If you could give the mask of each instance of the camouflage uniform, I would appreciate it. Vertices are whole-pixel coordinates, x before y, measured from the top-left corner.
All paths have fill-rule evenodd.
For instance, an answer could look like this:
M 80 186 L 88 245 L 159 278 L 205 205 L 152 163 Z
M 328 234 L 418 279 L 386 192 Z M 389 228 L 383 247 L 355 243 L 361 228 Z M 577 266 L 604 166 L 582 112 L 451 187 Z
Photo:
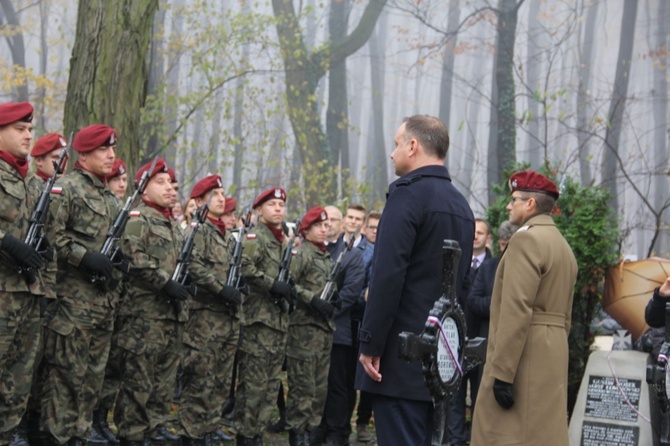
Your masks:
M 291 276 L 295 283 L 298 296 L 297 309 L 291 314 L 288 343 L 286 349 L 288 382 L 287 421 L 290 428 L 297 432 L 303 432 L 317 427 L 320 422 L 326 399 L 332 335 L 335 326 L 332 319 L 327 320 L 312 310 L 309 304 L 312 298 L 323 290 L 333 263 L 328 253 L 322 251 L 307 240 L 297 251 L 297 255 L 293 260 L 291 266 Z
M 235 238 L 229 233 L 223 234 L 208 220 L 201 228 L 195 239 L 196 243 L 192 262 L 189 268 L 193 281 L 198 285 L 198 291 L 189 308 L 189 320 L 185 328 L 183 357 L 184 377 L 183 390 L 179 406 L 179 416 L 182 432 L 192 438 L 202 438 L 206 434 L 216 430 L 221 419 L 221 409 L 230 388 L 234 358 L 239 338 L 239 323 L 240 309 L 223 303 L 217 295 L 226 284 L 232 254 L 235 244 Z
M 44 287 L 39 272 L 36 283 L 29 286 L 24 278 L 16 271 L 16 261 L 4 252 L 0 250 L 0 444 L 7 444 L 12 433 L 18 424 L 25 410 L 31 386 L 31 381 L 35 358 L 40 341 L 38 296 L 44 295 Z M 10 234 L 20 240 L 24 240 L 29 226 L 29 221 L 37 196 L 28 185 L 28 179 L 24 179 L 12 167 L 0 160 L 0 244 L 6 234 Z
M 52 194 L 53 201 L 50 212 L 53 223 L 49 229 L 50 238 L 58 254 L 58 272 L 56 290 L 58 297 L 53 318 L 47 322 L 47 331 L 44 354 L 47 375 L 42 403 L 42 429 L 52 435 L 57 442 L 64 443 L 74 436 L 85 440 L 90 432 L 92 412 L 102 385 L 112 332 L 114 306 L 118 298 L 117 290 L 105 291 L 90 281 L 90 274 L 79 265 L 87 252 L 99 252 L 119 210 L 115 197 L 97 176 L 78 167 L 74 171 L 58 180 L 58 186 L 62 188 L 61 194 Z M 115 271 L 115 279 L 121 279 L 121 272 Z
M 114 342 L 124 350 L 122 378 L 114 414 L 119 436 L 130 441 L 139 441 L 152 435 L 154 429 L 165 421 L 168 415 L 175 386 L 176 374 L 179 362 L 184 322 L 188 319 L 187 305 L 183 304 L 179 314 L 163 294 L 162 290 L 173 274 L 182 244 L 182 237 L 176 224 L 157 210 L 142 203 L 131 214 L 122 241 L 123 252 L 130 258 L 130 280 L 128 294 L 120 311 L 120 320 Z
M 278 274 L 281 262 L 282 246 L 265 224 L 259 223 L 253 232 L 248 234 L 244 244 L 242 267 L 243 275 L 251 290 L 243 303 L 244 315 L 241 332 L 238 386 L 235 413 L 235 427 L 238 434 L 249 438 L 262 434 L 271 419 L 280 382 L 281 367 L 284 359 L 289 319 L 288 314 L 282 312 L 274 302 L 269 292 Z

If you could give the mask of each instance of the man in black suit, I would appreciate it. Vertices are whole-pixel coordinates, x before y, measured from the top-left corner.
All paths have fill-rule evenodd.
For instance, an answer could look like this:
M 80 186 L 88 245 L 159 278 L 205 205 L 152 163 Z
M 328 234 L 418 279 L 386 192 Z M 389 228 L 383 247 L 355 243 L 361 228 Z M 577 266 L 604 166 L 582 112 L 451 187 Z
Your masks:
M 462 253 L 456 279 L 456 289 L 461 291 L 470 266 L 474 233 L 474 218 L 468 203 L 452 184 L 444 162 L 449 144 L 447 127 L 438 118 L 418 115 L 406 119 L 399 128 L 394 139 L 395 149 L 391 155 L 396 173 L 400 178 L 389 185 L 386 205 L 380 221 L 373 259 L 373 269 L 366 309 L 360 333 L 360 362 L 367 375 L 360 374 L 357 387 L 373 394 L 373 407 L 375 415 L 377 439 L 380 446 L 404 444 L 409 445 L 430 445 L 432 434 L 432 400 L 424 381 L 420 361 L 405 362 L 398 359 L 398 334 L 403 331 L 418 333 L 422 331 L 431 308 L 442 293 L 442 248 L 444 239 L 456 240 L 461 245 Z

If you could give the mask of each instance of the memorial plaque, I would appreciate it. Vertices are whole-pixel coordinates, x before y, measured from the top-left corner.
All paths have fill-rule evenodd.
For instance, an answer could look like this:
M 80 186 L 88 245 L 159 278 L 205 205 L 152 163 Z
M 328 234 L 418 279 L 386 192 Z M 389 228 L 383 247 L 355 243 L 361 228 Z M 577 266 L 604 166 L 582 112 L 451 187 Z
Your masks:
M 638 417 L 636 412 L 625 401 L 613 377 L 599 376 L 590 376 L 589 379 L 584 415 L 589 417 L 609 419 L 623 421 L 636 422 Z M 621 390 L 633 407 L 638 411 L 639 405 L 642 380 L 633 379 L 619 378 L 618 383 Z
M 639 443 L 639 426 L 627 426 L 595 422 L 585 421 L 582 426 L 582 436 L 580 446 L 637 446 Z

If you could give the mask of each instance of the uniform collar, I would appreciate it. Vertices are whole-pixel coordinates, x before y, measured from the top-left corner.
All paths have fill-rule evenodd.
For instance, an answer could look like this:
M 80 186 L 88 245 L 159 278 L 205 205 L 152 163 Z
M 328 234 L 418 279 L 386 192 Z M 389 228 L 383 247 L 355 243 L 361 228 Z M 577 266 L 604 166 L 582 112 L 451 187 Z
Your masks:
M 102 177 L 91 172 L 82 167 L 78 162 L 76 162 L 74 171 L 79 173 L 84 176 L 90 179 L 94 185 L 100 188 L 106 188 L 106 180 Z
M 528 227 L 537 225 L 546 226 L 555 226 L 555 223 L 552 218 L 550 214 L 546 213 L 536 214 L 536 215 L 532 216 L 522 224 L 522 227 L 528 226 Z

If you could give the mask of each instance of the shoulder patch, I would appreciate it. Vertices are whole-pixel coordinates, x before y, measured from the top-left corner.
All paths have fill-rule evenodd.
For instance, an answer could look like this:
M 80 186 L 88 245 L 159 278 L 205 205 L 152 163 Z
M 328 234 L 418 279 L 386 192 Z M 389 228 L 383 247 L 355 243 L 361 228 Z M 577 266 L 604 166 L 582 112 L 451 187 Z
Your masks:
M 256 234 L 248 234 L 246 235 L 247 239 L 248 240 L 252 240 L 256 239 Z
M 57 194 L 58 195 L 62 194 L 62 187 L 53 186 L 51 190 L 52 195 L 53 194 Z
M 129 213 L 130 218 L 131 217 L 136 217 L 140 216 L 140 211 L 138 210 L 134 210 Z

